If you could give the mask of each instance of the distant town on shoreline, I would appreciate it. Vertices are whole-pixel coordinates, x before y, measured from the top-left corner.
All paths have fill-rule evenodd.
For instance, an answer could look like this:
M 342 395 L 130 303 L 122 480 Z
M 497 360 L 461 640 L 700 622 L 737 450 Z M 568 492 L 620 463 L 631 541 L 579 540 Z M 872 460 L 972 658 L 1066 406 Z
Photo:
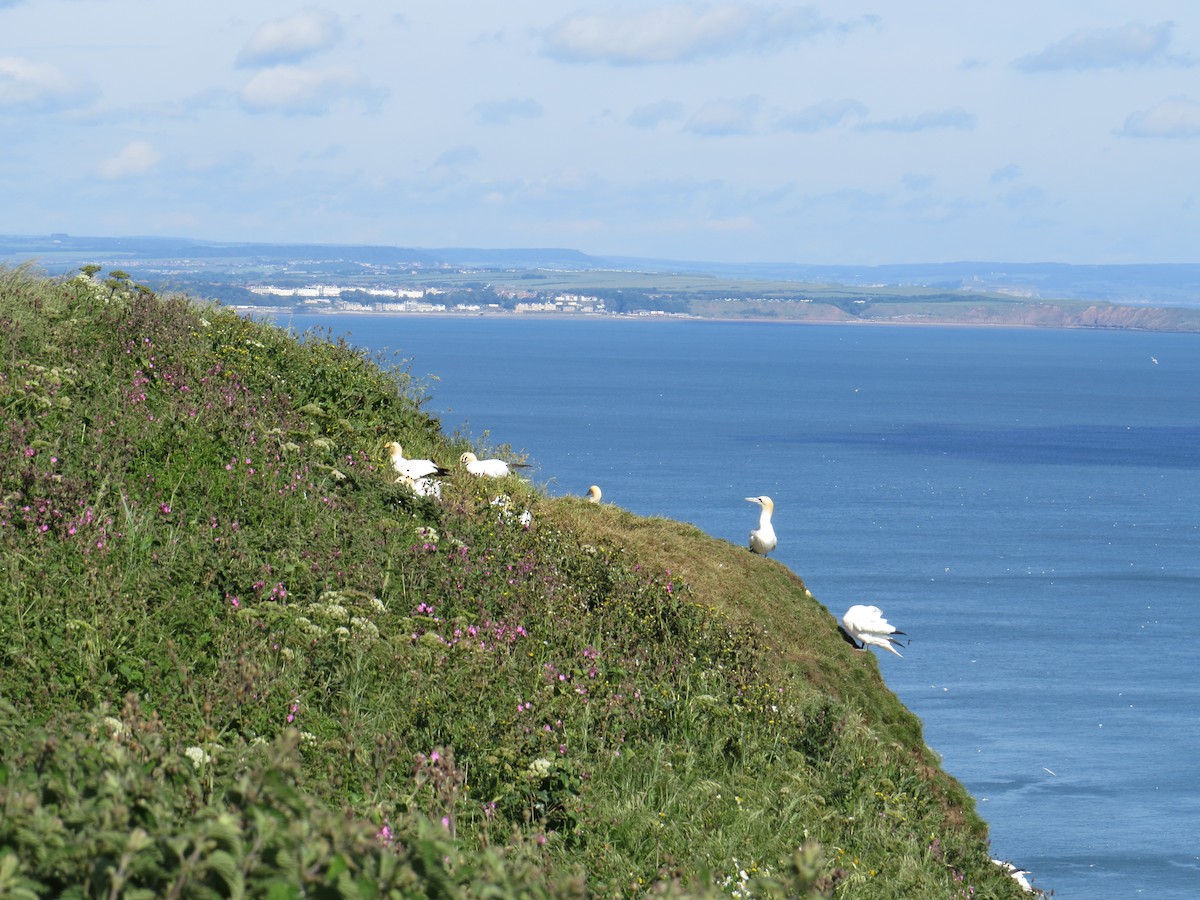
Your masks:
M 735 319 L 767 321 L 1038 326 L 1200 332 L 1200 264 L 1106 265 L 974 262 L 856 266 L 671 261 L 591 256 L 571 249 L 423 249 L 323 244 L 262 244 L 147 237 L 84 237 L 58 234 L 43 236 L 0 236 L 0 266 L 31 266 L 50 275 L 69 275 L 86 266 L 101 266 L 98 278 L 120 276 L 158 291 L 178 292 L 249 311 L 418 315 L 511 315 Z

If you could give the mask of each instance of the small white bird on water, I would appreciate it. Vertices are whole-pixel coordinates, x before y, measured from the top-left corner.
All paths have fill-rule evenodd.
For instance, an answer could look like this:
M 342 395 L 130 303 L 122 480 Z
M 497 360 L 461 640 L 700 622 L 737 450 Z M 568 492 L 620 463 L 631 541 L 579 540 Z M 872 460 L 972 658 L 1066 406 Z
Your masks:
M 597 504 L 601 502 L 602 494 L 601 488 L 597 485 L 593 484 L 588 489 L 586 496 L 587 501 Z
M 758 504 L 761 508 L 760 518 L 758 528 L 751 530 L 749 537 L 749 549 L 754 553 L 764 555 L 768 554 L 777 547 L 777 538 L 771 522 L 774 504 L 770 497 L 765 495 L 757 497 L 746 497 L 746 501 Z
M 892 635 L 905 635 L 887 621 L 878 607 L 865 605 L 854 605 L 849 608 L 843 616 L 839 628 L 844 638 L 858 650 L 865 650 L 867 645 L 876 646 L 887 650 L 898 656 L 902 656 L 894 647 L 901 645 Z
M 512 474 L 512 468 L 529 468 L 529 463 L 509 463 L 503 460 L 493 458 L 491 459 L 479 460 L 473 452 L 464 452 L 459 459 L 461 463 L 471 475 L 500 478 Z

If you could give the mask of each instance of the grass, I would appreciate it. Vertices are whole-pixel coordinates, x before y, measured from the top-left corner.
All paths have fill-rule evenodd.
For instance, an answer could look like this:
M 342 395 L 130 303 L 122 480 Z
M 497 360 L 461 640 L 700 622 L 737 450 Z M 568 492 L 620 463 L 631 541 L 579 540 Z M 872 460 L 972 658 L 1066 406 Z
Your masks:
M 0 270 L 0 757 L 0 895 L 19 897 L 689 896 L 1020 897 L 1014 883 L 987 860 L 986 830 L 967 795 L 924 747 L 919 723 L 883 684 L 873 657 L 848 650 L 828 613 L 790 570 L 680 524 L 543 494 L 519 478 L 483 482 L 460 471 L 445 481 L 440 502 L 395 485 L 383 445 L 397 439 L 410 454 L 453 463 L 470 446 L 422 410 L 427 396 L 406 369 L 319 334 L 297 336 L 182 297 L 157 296 L 116 273 L 50 280 L 25 270 Z

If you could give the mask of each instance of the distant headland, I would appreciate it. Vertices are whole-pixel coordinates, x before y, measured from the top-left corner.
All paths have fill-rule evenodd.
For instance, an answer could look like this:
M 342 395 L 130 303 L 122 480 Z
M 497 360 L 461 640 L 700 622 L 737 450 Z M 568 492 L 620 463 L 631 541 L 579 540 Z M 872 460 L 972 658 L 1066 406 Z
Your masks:
M 701 262 L 594 256 L 570 249 L 420 249 L 365 245 L 241 243 L 153 237 L 85 237 L 57 234 L 42 236 L 0 236 L 0 266 L 30 265 L 51 275 L 65 274 L 95 264 L 158 291 L 176 291 L 238 308 L 302 312 L 459 315 L 620 316 L 833 323 L 997 325 L 1200 332 L 1200 264 L 1079 265 L 1060 263 L 962 262 L 868 266 Z

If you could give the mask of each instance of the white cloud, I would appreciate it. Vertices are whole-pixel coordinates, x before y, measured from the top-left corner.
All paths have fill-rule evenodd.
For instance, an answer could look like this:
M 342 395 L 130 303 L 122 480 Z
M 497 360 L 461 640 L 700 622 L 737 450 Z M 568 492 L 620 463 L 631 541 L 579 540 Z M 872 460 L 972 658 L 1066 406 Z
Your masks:
M 1031 72 L 1122 67 L 1129 64 L 1145 64 L 1164 60 L 1174 23 L 1164 22 L 1154 26 L 1130 23 L 1120 27 L 1104 29 L 1081 29 L 1038 52 L 1024 56 L 1012 63 L 1016 68 Z
M 834 25 L 809 7 L 771 7 L 742 3 L 725 3 L 701 6 L 677 3 L 630 15 L 574 15 L 559 22 L 546 34 L 546 52 L 553 58 L 568 62 L 603 62 L 620 65 L 682 62 L 700 58 L 726 55 L 740 51 L 778 47 L 833 29 Z
M 779 124 L 784 130 L 800 132 L 814 132 L 837 125 L 852 116 L 861 117 L 866 115 L 867 109 L 862 103 L 849 99 L 823 101 L 781 118 Z
M 335 103 L 344 99 L 363 99 L 370 102 L 374 93 L 359 73 L 349 67 L 339 66 L 316 69 L 310 69 L 292 65 L 280 65 L 256 73 L 240 92 L 240 98 L 244 107 L 251 112 L 278 112 L 286 114 L 319 114 L 325 112 Z
M 496 125 L 508 124 L 515 119 L 520 118 L 532 119 L 541 117 L 543 111 L 541 105 L 531 99 L 514 99 L 484 102 L 475 105 L 474 111 L 479 122 L 483 124 Z
M 18 57 L 0 57 L 0 108 L 9 107 L 24 111 L 37 110 L 49 111 L 81 105 L 89 101 L 94 95 L 94 90 L 68 75 L 55 66 Z
M 673 101 L 662 101 L 656 103 L 640 106 L 632 110 L 626 118 L 626 123 L 636 128 L 652 128 L 664 122 L 680 120 L 683 116 L 683 105 Z
M 135 141 L 128 144 L 114 156 L 102 161 L 99 165 L 98 170 L 101 177 L 107 180 L 115 180 L 145 173 L 157 165 L 162 159 L 161 154 L 149 143 L 142 141 Z
M 1141 137 L 1185 138 L 1200 136 L 1200 103 L 1185 98 L 1177 97 L 1167 100 L 1149 109 L 1133 113 L 1128 117 L 1119 133 L 1126 136 Z
M 973 130 L 975 122 L 975 117 L 960 106 L 945 110 L 924 113 L 914 116 L 882 121 L 865 123 L 859 126 L 863 130 L 877 130 L 901 132 L 917 132 L 935 129 L 949 128 L 963 130 Z
M 693 133 L 708 136 L 720 136 L 750 134 L 754 129 L 754 122 L 761 101 L 756 96 L 737 99 L 726 99 L 710 101 L 702 106 L 687 122 L 686 128 Z
M 331 47 L 340 39 L 342 31 L 338 18 L 334 13 L 319 9 L 307 9 L 285 18 L 272 21 L 259 27 L 239 52 L 236 63 L 240 66 L 251 67 L 296 62 L 317 52 Z

